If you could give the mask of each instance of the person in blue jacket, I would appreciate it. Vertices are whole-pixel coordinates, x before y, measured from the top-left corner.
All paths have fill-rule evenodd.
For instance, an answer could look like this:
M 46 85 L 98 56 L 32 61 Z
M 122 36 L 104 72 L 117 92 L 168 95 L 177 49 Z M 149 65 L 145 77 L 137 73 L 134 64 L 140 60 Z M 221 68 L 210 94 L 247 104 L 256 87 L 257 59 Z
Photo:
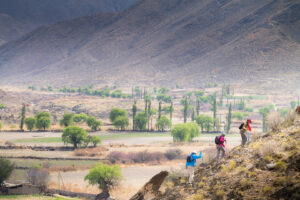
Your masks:
M 197 151 L 194 150 L 188 157 L 186 163 L 186 169 L 188 170 L 189 176 L 189 182 L 191 185 L 194 177 L 195 165 L 197 159 L 202 158 L 202 152 L 199 153 L 199 155 L 197 155 Z

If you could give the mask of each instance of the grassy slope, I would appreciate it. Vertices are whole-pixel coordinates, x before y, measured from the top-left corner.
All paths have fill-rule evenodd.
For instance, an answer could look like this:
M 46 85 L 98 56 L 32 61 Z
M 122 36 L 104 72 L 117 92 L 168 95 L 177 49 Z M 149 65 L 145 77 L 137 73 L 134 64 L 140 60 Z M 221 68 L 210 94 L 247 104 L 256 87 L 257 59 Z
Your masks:
M 219 163 L 214 161 L 205 167 L 201 167 L 196 170 L 194 182 L 193 186 L 188 186 L 186 177 L 179 177 L 172 179 L 166 183 L 167 188 L 164 194 L 155 198 L 155 200 L 178 199 L 191 199 L 195 200 L 206 199 L 294 199 L 300 199 L 300 116 L 291 124 L 287 125 L 282 125 L 283 129 L 277 133 L 270 133 L 265 137 L 259 138 L 248 147 L 243 148 L 239 147 L 234 148 L 226 159 Z M 267 167 L 268 164 L 273 165 L 272 169 Z

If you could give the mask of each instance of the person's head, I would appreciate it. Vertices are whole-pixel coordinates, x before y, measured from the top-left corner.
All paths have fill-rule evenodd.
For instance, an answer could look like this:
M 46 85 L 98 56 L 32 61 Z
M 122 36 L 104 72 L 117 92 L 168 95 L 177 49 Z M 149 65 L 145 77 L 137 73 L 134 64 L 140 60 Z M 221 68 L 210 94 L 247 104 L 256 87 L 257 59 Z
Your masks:
M 247 122 L 248 124 L 252 123 L 251 119 L 249 118 L 248 117 Z
M 225 137 L 226 133 L 223 131 L 221 134 L 221 136 Z
M 197 154 L 197 151 L 195 150 L 191 152 L 193 153 L 191 154 Z

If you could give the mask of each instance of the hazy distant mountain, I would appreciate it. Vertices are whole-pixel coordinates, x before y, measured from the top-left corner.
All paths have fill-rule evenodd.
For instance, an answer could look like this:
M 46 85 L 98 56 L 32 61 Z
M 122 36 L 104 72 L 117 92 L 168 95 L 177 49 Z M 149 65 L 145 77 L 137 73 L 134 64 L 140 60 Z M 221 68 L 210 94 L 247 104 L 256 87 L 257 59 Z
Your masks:
M 77 86 L 81 85 L 109 83 L 122 84 L 132 84 L 138 82 L 168 85 L 176 83 L 194 85 L 210 81 L 244 81 L 261 86 L 266 83 L 275 85 L 284 79 L 286 84 L 299 86 L 300 72 L 300 2 L 295 0 L 152 0 L 143 0 L 115 16 L 89 16 L 63 22 L 36 30 L 15 42 L 8 43 L 0 48 L 0 84 L 33 84 L 70 85 Z
M 57 22 L 59 21 L 101 12 L 107 13 L 118 12 L 128 7 L 138 0 L 0 0 L 0 45 L 6 41 L 13 40 L 41 25 L 45 25 Z

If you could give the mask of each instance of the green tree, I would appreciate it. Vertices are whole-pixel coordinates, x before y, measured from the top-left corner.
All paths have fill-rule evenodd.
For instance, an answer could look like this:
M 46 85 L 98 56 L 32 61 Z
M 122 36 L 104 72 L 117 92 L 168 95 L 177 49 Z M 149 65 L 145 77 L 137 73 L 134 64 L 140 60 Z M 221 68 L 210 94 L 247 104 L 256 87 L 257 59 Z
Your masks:
M 206 116 L 204 114 L 200 114 L 199 116 L 195 118 L 196 121 L 198 125 L 200 125 L 202 133 L 204 131 L 205 125 L 205 120 Z
M 26 118 L 25 121 L 26 126 L 29 131 L 32 131 L 34 128 L 36 124 L 36 119 L 33 117 L 28 117 L 30 118 Z
M 229 132 L 231 128 L 232 114 L 232 107 L 231 103 L 230 103 L 228 111 L 228 114 L 226 120 L 226 133 L 230 133 Z
M 76 123 L 86 122 L 86 121 L 88 117 L 85 113 L 81 113 L 79 114 L 75 114 L 73 117 L 73 121 Z
M 147 113 L 143 112 L 139 112 L 141 113 L 138 113 L 134 120 L 135 126 L 135 127 L 141 131 L 142 130 L 146 130 L 146 126 L 148 121 L 148 117 Z
M 96 119 L 95 117 L 91 116 L 89 117 L 88 117 L 86 121 L 88 126 L 94 131 L 96 131 L 101 127 L 102 123 L 101 121 Z
M 69 126 L 65 128 L 62 135 L 62 140 L 65 144 L 68 143 L 72 144 L 74 147 L 75 148 L 76 148 L 83 142 L 86 137 L 87 139 L 87 132 L 82 128 L 74 126 Z
M 161 116 L 160 120 L 159 118 L 156 125 L 159 131 L 166 131 L 164 130 L 171 127 L 171 125 L 172 125 L 170 120 L 165 116 Z
M 245 106 L 246 108 L 244 99 L 241 99 L 239 103 L 237 105 L 237 109 L 240 110 L 245 110 Z
M 214 130 L 216 130 L 217 115 L 217 101 L 215 96 L 213 103 L 213 116 L 214 122 L 213 127 L 214 125 Z
M 46 112 L 38 112 L 35 117 L 36 119 L 36 126 L 40 131 L 41 129 L 46 130 L 48 128 L 50 128 L 51 122 L 50 116 L 51 117 L 50 113 Z
M 124 109 L 114 108 L 110 111 L 109 116 L 109 118 L 112 123 L 114 122 L 116 118 L 120 116 L 124 116 L 127 117 L 127 111 Z
M 90 185 L 98 185 L 99 189 L 100 189 L 105 193 L 109 194 L 109 190 L 118 185 L 122 178 L 121 169 L 120 167 L 116 165 L 110 166 L 106 164 L 102 163 L 99 163 L 95 165 L 85 177 L 84 180 L 88 181 Z
M 0 189 L 3 185 L 4 181 L 8 179 L 12 173 L 14 169 L 14 164 L 9 160 L 4 159 L 0 158 Z
M 197 98 L 196 103 L 196 115 L 199 116 L 200 112 L 200 100 L 201 99 Z
M 187 98 L 185 98 L 184 105 L 184 123 L 188 122 L 187 121 L 188 109 L 188 102 Z
M 23 131 L 24 122 L 26 113 L 26 107 L 24 103 L 22 106 L 21 112 L 21 116 L 20 129 L 21 130 Z
M 3 126 L 1 122 L 0 123 L 0 132 L 2 128 L 2 126 Z
M 133 130 L 135 130 L 135 125 L 134 120 L 136 116 L 137 110 L 136 102 L 135 100 L 132 108 L 133 119 L 132 120 L 133 126 Z
M 195 119 L 195 112 L 193 108 L 192 110 L 191 121 L 194 121 Z
M 174 110 L 173 102 L 172 100 L 170 107 L 170 119 L 172 125 L 172 118 Z
M 63 117 L 60 121 L 60 126 L 62 126 L 66 127 L 70 126 L 74 124 L 73 117 L 74 117 L 73 114 L 69 113 L 65 113 L 63 116 Z
M 214 125 L 214 118 L 213 118 L 209 116 L 205 116 L 204 121 L 204 127 L 205 127 L 207 132 L 210 132 L 212 128 Z
M 102 141 L 100 137 L 98 136 L 92 136 L 91 138 L 91 142 L 92 142 L 94 147 L 98 146 L 97 145 L 102 143 Z
M 171 135 L 173 136 L 173 141 L 176 142 L 181 141 L 183 142 L 192 141 L 193 138 L 199 136 L 200 134 L 199 128 L 198 127 L 196 123 L 192 122 L 189 123 L 177 124 L 173 127 L 171 131 Z
M 127 116 L 119 116 L 114 120 L 113 125 L 118 129 L 125 130 L 129 125 L 129 120 Z
M 158 115 L 158 119 L 160 119 L 162 110 L 162 102 L 160 100 L 159 104 Z
M 291 107 L 292 109 L 296 109 L 297 103 L 297 102 L 293 100 L 293 101 L 290 102 Z

